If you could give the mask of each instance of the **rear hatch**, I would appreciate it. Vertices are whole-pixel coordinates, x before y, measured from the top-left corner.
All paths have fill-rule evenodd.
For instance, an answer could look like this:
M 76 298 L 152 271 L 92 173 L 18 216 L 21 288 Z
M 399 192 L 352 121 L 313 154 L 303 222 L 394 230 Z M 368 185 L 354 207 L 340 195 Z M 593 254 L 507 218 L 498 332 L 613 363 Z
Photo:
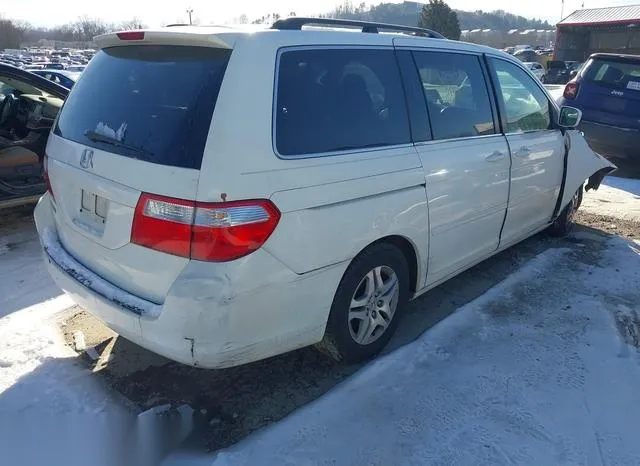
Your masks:
M 179 215 L 189 211 L 189 203 L 195 199 L 203 154 L 217 97 L 231 52 L 230 48 L 207 46 L 172 45 L 158 43 L 117 45 L 104 48 L 95 55 L 65 102 L 47 146 L 47 169 L 54 201 L 54 213 L 58 235 L 65 249 L 80 262 L 98 275 L 125 290 L 147 300 L 161 304 L 173 282 L 189 260 L 187 254 L 176 253 L 176 244 L 163 224 L 146 224 L 146 235 L 155 227 L 168 233 L 156 249 L 131 242 L 137 204 L 143 192 L 178 199 L 185 205 L 182 213 L 164 209 L 162 202 L 153 205 L 151 215 L 174 216 L 179 227 Z M 139 35 L 123 36 L 139 41 Z M 183 33 L 179 43 L 187 42 Z
M 583 120 L 590 121 L 625 128 L 640 129 L 640 58 L 622 57 L 611 56 L 613 57 L 599 57 L 591 59 L 587 64 L 581 74 L 576 102 L 577 106 L 583 111 Z

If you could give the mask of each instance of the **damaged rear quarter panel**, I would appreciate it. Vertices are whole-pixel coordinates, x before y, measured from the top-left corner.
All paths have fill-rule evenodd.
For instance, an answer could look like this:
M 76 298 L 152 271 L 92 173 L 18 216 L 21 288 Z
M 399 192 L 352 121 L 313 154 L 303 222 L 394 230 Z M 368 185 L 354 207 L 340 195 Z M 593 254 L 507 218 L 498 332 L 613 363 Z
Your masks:
M 315 343 L 322 338 L 334 292 L 348 264 L 341 264 L 300 275 L 295 273 L 262 248 L 249 255 L 239 260 L 223 263 L 206 263 L 192 260 L 172 287 L 159 318 L 154 321 L 141 321 L 143 334 L 156 340 L 179 338 L 193 345 L 192 365 L 211 368 L 228 367 L 260 359 Z

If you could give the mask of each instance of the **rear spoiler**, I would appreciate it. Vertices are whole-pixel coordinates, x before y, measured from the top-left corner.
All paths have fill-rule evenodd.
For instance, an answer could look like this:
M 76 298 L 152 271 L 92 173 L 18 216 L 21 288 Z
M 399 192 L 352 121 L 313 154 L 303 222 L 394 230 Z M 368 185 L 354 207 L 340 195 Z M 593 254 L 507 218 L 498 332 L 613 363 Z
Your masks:
M 96 36 L 94 40 L 100 49 L 117 46 L 138 45 L 171 45 L 200 46 L 229 49 L 232 49 L 236 38 L 236 34 L 229 34 L 229 29 L 217 27 L 213 28 L 196 28 L 187 26 L 185 27 L 176 27 L 154 30 L 141 30 L 114 32 Z M 227 33 L 222 35 L 219 33 Z

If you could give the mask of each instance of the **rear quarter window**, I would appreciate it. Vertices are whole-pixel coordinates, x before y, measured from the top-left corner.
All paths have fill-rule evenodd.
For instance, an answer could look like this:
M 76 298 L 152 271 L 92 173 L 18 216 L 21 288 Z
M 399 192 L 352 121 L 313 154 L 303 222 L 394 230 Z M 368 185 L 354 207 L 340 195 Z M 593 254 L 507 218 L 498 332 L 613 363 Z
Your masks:
M 123 156 L 158 164 L 196 169 L 200 168 L 214 108 L 231 51 L 207 47 L 134 45 L 108 48 L 97 53 L 71 91 L 60 113 L 54 133 L 66 139 Z
M 372 147 L 381 147 L 411 142 L 409 123 L 398 67 L 392 50 L 354 49 L 309 49 L 284 51 L 279 56 L 277 91 L 275 110 L 275 143 L 278 153 L 284 156 L 298 156 Z
M 587 66 L 583 74 L 583 78 L 594 83 L 614 88 L 635 90 L 640 92 L 640 60 L 635 63 L 628 61 L 618 61 L 602 59 L 594 59 Z

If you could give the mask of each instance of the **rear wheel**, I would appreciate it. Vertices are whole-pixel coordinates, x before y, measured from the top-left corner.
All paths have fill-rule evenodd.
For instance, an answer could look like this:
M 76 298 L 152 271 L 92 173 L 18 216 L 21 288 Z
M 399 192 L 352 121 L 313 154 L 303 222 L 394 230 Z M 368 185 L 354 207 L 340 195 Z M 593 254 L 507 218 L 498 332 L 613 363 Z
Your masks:
M 323 340 L 318 345 L 319 349 L 339 361 L 353 363 L 369 359 L 381 351 L 391 338 L 408 301 L 409 293 L 409 271 L 406 259 L 401 251 L 393 245 L 382 243 L 373 246 L 363 252 L 354 260 L 345 273 L 335 294 Z

